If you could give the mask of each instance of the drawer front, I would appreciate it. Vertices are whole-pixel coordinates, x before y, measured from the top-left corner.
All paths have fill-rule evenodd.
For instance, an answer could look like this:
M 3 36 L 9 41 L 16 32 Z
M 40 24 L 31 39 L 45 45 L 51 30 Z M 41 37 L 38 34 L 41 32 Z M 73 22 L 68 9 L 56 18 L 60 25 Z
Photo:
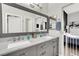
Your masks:
M 19 55 L 20 56 L 36 56 L 36 47 L 30 47 L 21 52 L 19 51 L 20 52 Z
M 17 51 L 16 51 L 12 53 L 7 54 L 6 56 L 36 56 L 36 48 L 34 47 L 29 47 L 31 48 L 24 49 Z
M 53 45 L 53 53 L 54 51 L 53 55 L 56 56 L 58 55 L 58 42 L 55 42 Z
M 53 55 L 55 56 L 59 55 L 58 54 L 57 46 L 53 46 Z
M 46 49 L 48 46 L 47 42 L 44 43 L 40 44 L 36 47 L 40 50 L 40 51 Z
M 35 46 L 28 48 L 28 54 L 27 52 L 26 56 L 36 56 L 37 54 L 36 46 Z
M 58 39 L 54 39 L 49 42 L 50 43 L 49 47 L 50 45 L 49 51 L 50 49 L 49 53 L 50 51 L 50 55 L 55 56 L 59 55 L 58 54 Z
M 51 56 L 52 53 L 53 55 L 53 49 L 52 51 L 53 48 L 49 46 L 45 49 L 39 50 L 38 53 L 39 56 Z M 51 50 L 51 48 L 52 48 L 52 49 Z
M 23 50 L 16 51 L 8 54 L 5 56 L 25 56 L 25 54 L 29 51 L 27 49 L 23 49 Z
M 42 51 L 39 50 L 37 55 L 40 56 L 48 56 L 48 53 L 47 48 L 46 50 L 42 50 Z
M 39 44 L 37 47 L 37 55 L 40 56 L 46 56 L 47 55 L 48 43 L 49 42 L 44 42 L 46 43 Z

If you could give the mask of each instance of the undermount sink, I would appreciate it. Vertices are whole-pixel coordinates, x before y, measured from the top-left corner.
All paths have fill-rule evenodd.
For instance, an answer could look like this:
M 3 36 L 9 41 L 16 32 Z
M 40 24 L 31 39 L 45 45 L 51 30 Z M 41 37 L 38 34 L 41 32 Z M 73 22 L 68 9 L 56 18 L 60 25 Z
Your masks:
M 43 40 L 52 38 L 49 36 L 44 36 L 46 37 L 41 37 L 34 39 L 30 40 L 30 42 L 34 42 Z
M 29 41 L 31 42 L 35 42 L 40 40 L 40 38 L 35 38 L 31 40 Z
M 45 36 L 47 37 L 42 37 L 45 38 L 53 38 L 50 36 Z
M 25 45 L 26 44 L 34 43 L 35 42 L 47 39 L 52 38 L 48 36 L 45 37 L 32 39 L 32 40 L 25 41 L 21 41 L 9 44 L 8 43 L 8 48 L 12 48 Z
M 31 43 L 30 41 L 21 41 L 13 43 L 12 43 L 8 45 L 8 48 L 12 48 L 20 46 Z

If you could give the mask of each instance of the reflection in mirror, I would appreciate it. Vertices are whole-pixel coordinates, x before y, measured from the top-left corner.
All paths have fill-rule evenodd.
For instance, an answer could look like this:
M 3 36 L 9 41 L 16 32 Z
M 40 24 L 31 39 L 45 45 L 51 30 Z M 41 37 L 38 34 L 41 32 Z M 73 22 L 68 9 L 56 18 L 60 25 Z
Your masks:
M 56 21 L 52 19 L 50 19 L 50 29 L 55 30 L 56 30 Z
M 20 16 L 18 16 L 7 14 L 7 33 L 15 33 L 22 32 L 22 20 Z
M 47 22 L 45 22 L 45 29 L 47 29 Z
M 39 28 L 39 24 L 36 24 L 36 28 Z
M 31 24 L 29 23 L 31 23 L 30 19 L 31 20 L 30 18 L 26 18 L 24 21 L 24 27 L 23 25 L 24 29 L 24 32 L 30 32 L 28 31 L 32 32 L 33 31 L 29 29 L 31 29 Z M 29 26 L 30 25 L 30 28 Z
M 47 18 L 40 16 L 36 16 L 35 21 L 35 23 L 37 27 L 35 29 L 36 33 L 38 31 L 46 31 L 47 29 Z
M 2 4 L 2 33 L 5 33 L 3 34 L 8 33 L 21 33 L 34 32 L 47 32 L 47 17 L 37 14 L 29 12 L 30 11 L 25 11 L 21 9 L 16 8 L 11 6 L 5 5 L 7 4 Z M 6 7 L 7 7 L 7 8 L 6 9 Z M 8 10 L 9 10 L 9 11 L 8 12 Z

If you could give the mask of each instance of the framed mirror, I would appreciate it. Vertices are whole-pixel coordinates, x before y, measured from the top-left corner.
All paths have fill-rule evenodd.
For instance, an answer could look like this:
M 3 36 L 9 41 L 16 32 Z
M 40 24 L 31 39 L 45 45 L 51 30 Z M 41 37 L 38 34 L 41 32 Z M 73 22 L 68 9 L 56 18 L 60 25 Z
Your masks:
M 13 3 L 3 3 L 5 4 L 0 4 L 0 10 L 1 8 L 0 12 L 1 11 L 0 15 L 1 17 L 0 24 L 1 22 L 0 28 L 1 26 L 0 30 L 1 34 L 0 36 L 3 37 L 12 36 L 23 35 L 35 33 L 47 33 L 48 31 L 49 19 L 48 21 L 49 17 L 46 15 L 33 10 L 27 8 L 17 4 Z
M 50 17 L 49 20 L 49 29 L 54 30 L 56 30 L 56 19 L 52 17 Z

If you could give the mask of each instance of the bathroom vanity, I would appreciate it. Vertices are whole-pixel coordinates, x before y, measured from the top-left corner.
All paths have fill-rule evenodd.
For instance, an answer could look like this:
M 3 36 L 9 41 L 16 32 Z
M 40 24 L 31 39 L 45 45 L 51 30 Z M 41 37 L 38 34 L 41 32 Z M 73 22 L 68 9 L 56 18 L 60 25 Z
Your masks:
M 4 42 L 6 44 L 0 44 L 0 55 L 3 56 L 55 56 L 59 55 L 59 48 L 58 50 L 59 46 L 58 47 L 59 43 L 59 39 L 56 35 L 56 37 L 54 36 L 52 37 L 45 35 L 46 36 L 40 35 L 40 37 L 37 36 L 36 38 L 35 35 L 43 33 L 48 33 L 49 27 L 49 16 L 38 12 L 25 7 L 17 4 L 15 3 L 2 3 L 4 4 L 0 4 L 0 12 L 1 10 L 0 17 L 1 15 L 0 19 L 0 42 L 2 43 Z M 18 38 L 19 36 L 22 37 L 20 36 L 29 37 L 25 39 L 21 38 L 19 40 L 19 37 L 16 41 L 15 37 L 17 36 Z M 9 40 L 6 40 L 8 39 L 5 39 L 9 37 L 13 37 Z M 30 36 L 27 35 L 32 35 L 31 39 Z M 12 41 L 8 43 L 7 41 Z M 2 39 L 3 42 L 1 42 Z M 29 39 L 30 37 L 30 41 Z M 15 39 L 12 39 L 13 38 Z
M 54 38 L 49 36 L 45 36 L 43 37 L 39 37 L 41 38 L 34 39 L 28 42 L 31 42 L 29 43 L 28 43 L 14 47 L 12 47 L 13 45 L 12 46 L 10 45 L 7 49 L 1 50 L 0 51 L 0 55 L 7 56 L 58 56 L 59 54 L 59 48 L 58 50 L 59 46 L 58 47 L 59 43 L 59 38 L 58 37 Z M 16 44 L 16 43 L 15 42 L 15 44 Z M 21 44 L 21 43 L 20 42 L 20 44 Z

